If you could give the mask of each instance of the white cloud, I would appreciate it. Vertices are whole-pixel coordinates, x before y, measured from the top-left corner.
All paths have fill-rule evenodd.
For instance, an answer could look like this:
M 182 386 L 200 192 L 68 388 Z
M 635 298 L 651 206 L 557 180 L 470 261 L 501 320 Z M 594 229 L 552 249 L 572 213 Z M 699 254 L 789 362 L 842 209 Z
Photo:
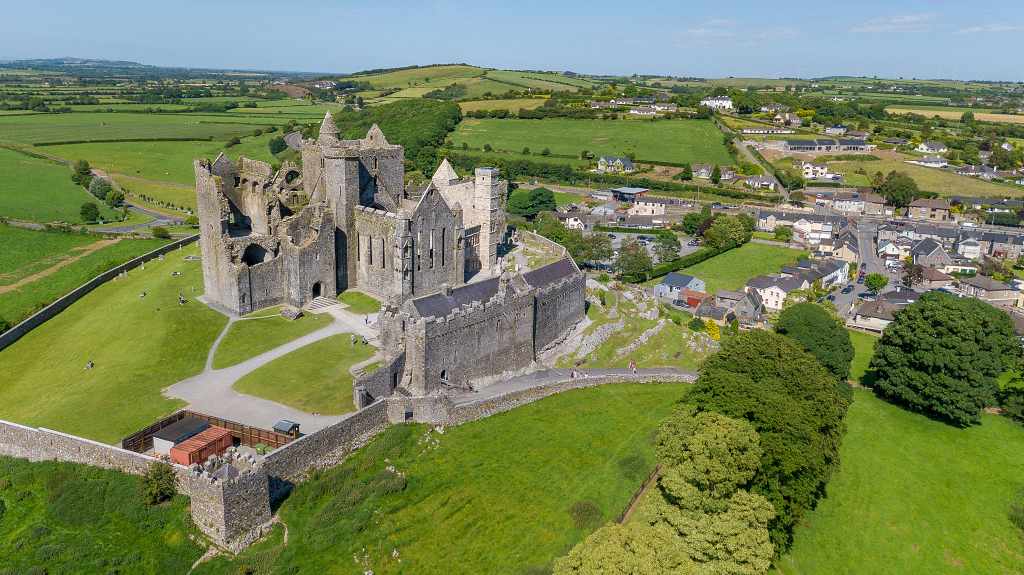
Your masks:
M 710 39 L 717 38 L 731 38 L 736 36 L 736 22 L 728 19 L 711 19 L 695 27 L 684 30 L 683 37 Z
M 912 14 L 875 18 L 852 28 L 851 32 L 862 33 L 910 32 L 926 31 L 930 26 L 931 21 L 935 18 L 935 14 L 925 13 L 920 14 Z
M 984 25 L 978 25 L 960 29 L 955 33 L 960 34 L 994 33 L 1009 32 L 1024 31 L 1024 25 L 992 24 L 988 24 Z

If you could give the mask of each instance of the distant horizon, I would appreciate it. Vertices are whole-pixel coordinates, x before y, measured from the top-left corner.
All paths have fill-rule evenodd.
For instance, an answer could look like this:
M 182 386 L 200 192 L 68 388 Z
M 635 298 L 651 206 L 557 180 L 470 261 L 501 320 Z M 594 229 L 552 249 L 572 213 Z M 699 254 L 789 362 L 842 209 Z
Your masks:
M 998 0 L 973 4 L 919 0 L 865 0 L 851 9 L 838 9 L 808 0 L 783 0 L 768 6 L 748 0 L 691 5 L 659 0 L 628 8 L 609 0 L 501 3 L 484 0 L 433 0 L 413 5 L 403 2 L 360 3 L 349 0 L 294 0 L 285 7 L 268 0 L 184 0 L 177 5 L 158 8 L 124 0 L 101 0 L 90 3 L 55 0 L 45 3 L 16 3 L 4 10 L 8 25 L 0 41 L 0 53 L 13 60 L 86 54 L 96 59 L 137 61 L 163 67 L 346 74 L 361 70 L 443 62 L 474 62 L 500 69 L 570 70 L 585 74 L 624 76 L 635 74 L 709 78 L 750 77 L 807 79 L 834 76 L 935 79 L 993 82 L 1024 82 L 1024 70 L 1017 58 L 1024 19 L 1017 2 Z M 626 9 L 630 18 L 618 17 Z
M 852 78 L 903 81 L 953 81 L 971 83 L 1001 83 L 1024 84 L 1024 80 L 935 77 L 900 77 L 835 73 L 822 76 L 764 75 L 722 75 L 700 76 L 663 73 L 628 73 L 592 72 L 570 69 L 531 67 L 512 68 L 483 65 L 471 62 L 437 62 L 426 64 L 410 64 L 380 67 L 366 67 L 351 71 L 335 71 L 261 68 L 257 67 L 218 67 L 172 64 L 154 64 L 147 62 L 122 58 L 99 58 L 63 55 L 58 56 L 12 58 L 0 57 L 0 64 L 47 60 L 79 60 L 103 62 L 123 62 L 164 69 L 176 69 L 218 71 L 261 72 L 283 74 L 293 73 L 308 75 L 339 76 L 349 76 L 372 70 L 390 70 L 415 67 L 422 68 L 443 66 L 464 65 L 485 69 L 524 71 L 539 71 L 560 73 L 569 72 L 579 75 L 593 77 L 629 77 L 633 76 L 687 78 L 706 80 L 739 79 L 791 80 L 806 81 L 825 80 L 831 78 Z

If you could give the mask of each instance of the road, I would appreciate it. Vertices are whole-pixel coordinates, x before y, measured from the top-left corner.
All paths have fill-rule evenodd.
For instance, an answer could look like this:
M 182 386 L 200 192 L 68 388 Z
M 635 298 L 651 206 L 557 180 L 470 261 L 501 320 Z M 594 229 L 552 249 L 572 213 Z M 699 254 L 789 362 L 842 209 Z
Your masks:
M 128 233 L 147 228 L 151 228 L 157 226 L 167 226 L 181 224 L 184 219 L 174 217 L 139 206 L 130 203 L 126 201 L 125 204 L 131 211 L 145 215 L 154 219 L 150 221 L 142 223 L 127 225 L 112 225 L 93 228 L 98 232 L 123 233 Z
M 724 124 L 720 120 L 716 119 L 715 123 L 723 133 L 731 134 L 735 137 L 734 142 L 736 148 L 750 163 L 761 166 L 767 176 L 771 177 L 775 185 L 775 190 L 781 194 L 783 203 L 789 202 L 789 192 L 775 176 L 771 165 L 767 165 L 751 152 L 748 146 L 742 139 L 741 135 Z

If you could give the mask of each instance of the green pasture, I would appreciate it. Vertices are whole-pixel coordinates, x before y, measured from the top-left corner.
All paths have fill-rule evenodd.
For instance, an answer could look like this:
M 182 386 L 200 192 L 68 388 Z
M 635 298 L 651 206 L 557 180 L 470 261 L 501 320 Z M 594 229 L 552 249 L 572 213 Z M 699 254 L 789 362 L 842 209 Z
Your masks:
M 961 195 L 971 197 L 1018 197 L 1024 195 L 1024 191 L 1017 187 L 1010 185 L 985 181 L 978 178 L 957 175 L 954 171 L 927 167 L 907 163 L 901 160 L 911 159 L 911 156 L 897 155 L 889 155 L 878 161 L 850 162 L 851 161 L 829 162 L 830 169 L 849 177 L 856 178 L 858 170 L 864 170 L 869 178 L 879 171 L 886 175 L 891 171 L 904 172 L 913 178 L 920 189 L 936 193 L 942 196 Z
M 458 104 L 463 112 L 467 112 L 481 110 L 507 110 L 515 112 L 521 109 L 534 109 L 543 105 L 547 99 L 539 98 L 516 98 L 514 99 L 502 99 L 462 101 Z
M 39 222 L 56 222 L 81 223 L 80 209 L 83 203 L 93 202 L 100 206 L 101 216 L 110 220 L 120 216 L 85 190 L 71 181 L 71 171 L 67 166 L 48 160 L 29 156 L 13 150 L 0 147 L 0 202 L 0 216 Z
M 8 286 L 28 276 L 46 269 L 74 254 L 82 248 L 100 239 L 91 235 L 29 230 L 0 224 L 0 245 L 5 246 L 0 252 L 0 286 Z
M 190 114 L 147 114 L 73 113 L 69 114 L 50 114 L 0 117 L 0 142 L 35 144 L 52 142 L 173 138 L 209 138 L 226 141 L 232 137 L 247 135 L 254 127 L 227 122 L 215 123 L 206 117 Z
M 583 149 L 597 155 L 622 155 L 633 152 L 638 161 L 670 162 L 675 163 L 692 162 L 730 164 L 732 159 L 724 145 L 722 134 L 709 120 L 668 120 L 656 121 L 588 120 L 552 118 L 541 120 L 496 119 L 464 119 L 450 138 L 457 148 L 466 142 L 471 148 L 481 149 L 487 143 L 495 149 L 510 152 L 519 152 L 526 146 L 536 153 L 547 147 L 553 154 L 578 158 Z

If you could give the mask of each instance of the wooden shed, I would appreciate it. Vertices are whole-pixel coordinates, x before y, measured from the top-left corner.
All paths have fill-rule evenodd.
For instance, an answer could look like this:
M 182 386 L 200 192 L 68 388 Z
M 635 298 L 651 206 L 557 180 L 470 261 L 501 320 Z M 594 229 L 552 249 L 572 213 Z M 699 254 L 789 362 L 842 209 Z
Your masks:
M 155 453 L 163 455 L 168 455 L 174 446 L 202 432 L 210 427 L 208 423 L 196 417 L 185 417 L 180 420 L 158 430 L 153 436 L 153 448 Z
M 174 446 L 170 450 L 171 459 L 176 463 L 187 466 L 196 463 L 200 464 L 210 457 L 223 452 L 233 445 L 233 437 L 231 431 L 219 427 L 211 426 L 205 430 Z

